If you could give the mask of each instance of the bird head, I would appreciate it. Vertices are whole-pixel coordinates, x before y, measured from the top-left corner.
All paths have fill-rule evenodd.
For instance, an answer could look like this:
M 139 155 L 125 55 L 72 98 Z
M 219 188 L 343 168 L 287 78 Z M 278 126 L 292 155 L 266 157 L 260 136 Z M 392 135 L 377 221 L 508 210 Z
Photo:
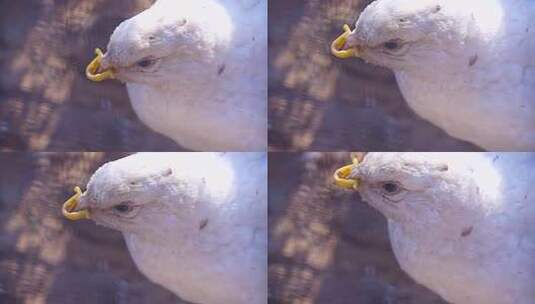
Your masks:
M 218 155 L 211 153 L 138 153 L 103 165 L 91 176 L 86 192 L 82 194 L 80 190 L 63 205 L 63 213 L 66 218 L 73 220 L 90 219 L 99 224 L 129 234 L 140 234 L 161 240 L 163 236 L 187 238 L 188 234 L 198 229 L 207 218 L 214 219 L 222 205 L 235 196 L 234 179 L 234 172 L 228 163 L 224 163 Z
M 115 78 L 123 82 L 153 85 L 170 85 L 180 82 L 185 85 L 192 81 L 198 81 L 194 75 L 203 75 L 203 71 L 212 70 L 215 75 L 221 59 L 229 46 L 233 31 L 232 21 L 224 7 L 219 4 L 214 0 L 182 1 L 166 0 L 159 0 L 150 8 L 134 17 L 123 22 L 116 28 L 111 37 L 105 54 L 99 55 L 87 70 L 87 75 L 91 80 L 100 81 L 109 78 Z
M 363 200 L 379 211 L 390 220 L 400 223 L 441 223 L 446 224 L 454 218 L 463 218 L 481 214 L 496 206 L 491 206 L 489 202 L 498 202 L 499 191 L 501 179 L 487 159 L 476 154 L 440 153 L 369 153 L 360 164 L 354 166 L 348 174 L 348 179 L 358 181 L 357 189 Z
M 420 69 L 427 63 L 439 64 L 443 62 L 459 61 L 456 57 L 466 41 L 466 18 L 462 18 L 470 9 L 458 10 L 457 6 L 440 0 L 379 0 L 370 4 L 361 14 L 356 24 L 355 31 L 346 32 L 343 45 L 338 46 L 346 53 L 358 57 L 370 63 L 396 70 L 400 70 L 412 68 Z
M 173 179 L 173 170 L 164 166 L 150 167 L 137 161 L 133 157 L 123 159 L 105 164 L 95 172 L 88 183 L 86 193 L 74 195 L 72 206 L 64 206 L 64 213 L 67 218 L 75 220 L 84 219 L 90 219 L 101 225 L 123 232 L 130 233 L 142 232 L 138 229 L 147 229 L 143 223 L 153 223 L 164 222 L 176 213 L 169 202 L 170 198 L 168 188 Z

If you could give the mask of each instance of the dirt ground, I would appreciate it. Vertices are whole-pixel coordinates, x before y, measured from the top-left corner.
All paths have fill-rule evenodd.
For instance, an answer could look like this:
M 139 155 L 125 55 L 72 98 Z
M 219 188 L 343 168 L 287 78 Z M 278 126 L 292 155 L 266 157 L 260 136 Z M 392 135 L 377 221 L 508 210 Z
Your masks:
M 174 142 L 153 132 L 139 121 L 130 105 L 124 85 L 114 81 L 93 83 L 86 79 L 84 73 L 85 67 L 94 57 L 94 49 L 98 47 L 105 49 L 110 35 L 119 23 L 148 7 L 154 0 L 122 0 L 118 1 L 96 0 L 0 0 L 0 96 L 0 151 L 164 151 L 180 149 Z
M 439 129 L 415 115 L 404 101 L 391 71 L 367 64 L 359 60 L 339 60 L 330 55 L 330 43 L 340 34 L 343 23 L 354 24 L 359 14 L 371 0 L 269 0 L 269 7 L 269 138 L 271 151 L 350 151 L 354 150 L 381 151 L 470 151 L 479 149 L 469 144 L 452 138 Z
M 0 304 L 38 304 L 43 303 L 66 304 L 143 304 L 147 303 L 154 304 L 181 303 L 172 293 L 148 281 L 137 269 L 130 256 L 120 233 L 95 225 L 92 221 L 70 222 L 61 216 L 61 204 L 73 194 L 72 189 L 77 185 L 84 187 L 94 170 L 107 161 L 117 159 L 125 155 L 116 153 L 0 153 Z
M 357 193 L 338 189 L 333 184 L 332 175 L 335 170 L 351 162 L 349 153 L 309 153 L 305 154 L 291 153 L 270 153 L 269 164 L 269 283 L 269 303 L 275 304 L 446 304 L 436 294 L 417 284 L 402 271 L 396 261 L 389 243 L 385 219 L 376 211 L 361 201 Z

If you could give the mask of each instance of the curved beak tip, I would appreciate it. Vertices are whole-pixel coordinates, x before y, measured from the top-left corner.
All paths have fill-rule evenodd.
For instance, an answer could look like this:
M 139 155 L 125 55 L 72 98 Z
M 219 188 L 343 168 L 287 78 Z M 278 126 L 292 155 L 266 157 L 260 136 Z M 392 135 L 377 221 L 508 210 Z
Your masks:
M 344 33 L 334 40 L 331 45 L 331 53 L 336 57 L 342 59 L 346 59 L 354 57 L 359 57 L 359 51 L 357 47 L 346 48 L 347 41 L 352 32 L 349 25 L 345 24 L 343 28 Z
M 82 195 L 82 191 L 79 187 L 75 187 L 74 192 L 76 193 L 64 203 L 62 207 L 62 213 L 65 218 L 75 221 L 85 219 L 90 219 L 90 213 L 88 209 L 84 209 L 75 211 L 79 203 L 79 201 Z
M 104 54 L 98 47 L 95 51 L 96 57 L 90 62 L 86 68 L 85 73 L 87 78 L 92 81 L 99 82 L 110 79 L 115 79 L 115 70 L 111 67 L 105 67 L 103 70 L 103 62 Z
M 358 178 L 356 179 L 349 178 L 352 172 L 354 167 L 358 165 L 361 161 L 357 157 L 353 157 L 353 164 L 345 166 L 335 171 L 334 176 L 335 185 L 343 189 L 349 190 L 358 191 L 360 186 L 360 181 Z
M 344 167 L 337 170 L 334 174 L 335 185 L 343 189 L 350 190 L 358 190 L 360 182 L 356 179 L 349 179 L 353 166 L 354 165 L 349 165 Z

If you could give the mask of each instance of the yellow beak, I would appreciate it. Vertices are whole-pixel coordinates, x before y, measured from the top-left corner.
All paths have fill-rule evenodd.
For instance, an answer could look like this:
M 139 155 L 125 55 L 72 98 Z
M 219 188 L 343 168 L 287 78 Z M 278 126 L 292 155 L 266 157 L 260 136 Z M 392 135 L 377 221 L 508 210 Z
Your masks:
M 359 57 L 359 52 L 357 48 L 343 49 L 351 32 L 352 32 L 349 25 L 345 24 L 343 28 L 344 33 L 340 35 L 337 39 L 335 39 L 331 45 L 331 53 L 335 56 L 341 59 L 345 59 L 355 57 Z
M 353 159 L 353 164 L 351 165 L 345 166 L 339 169 L 334 173 L 334 177 L 335 183 L 338 187 L 348 190 L 352 190 L 357 191 L 360 185 L 360 181 L 357 179 L 348 179 L 351 174 L 353 168 L 359 164 L 359 160 L 355 157 Z
M 64 203 L 62 209 L 62 213 L 64 217 L 70 220 L 77 221 L 77 220 L 90 219 L 90 213 L 88 209 L 85 209 L 77 211 L 72 211 L 78 206 L 79 200 L 82 195 L 82 191 L 81 191 L 80 187 L 75 187 L 74 192 L 76 193 Z
M 109 79 L 115 79 L 115 74 L 112 68 L 110 68 L 100 73 L 98 73 L 102 63 L 103 53 L 98 47 L 95 51 L 96 55 L 95 59 L 86 67 L 86 76 L 90 81 L 100 82 Z

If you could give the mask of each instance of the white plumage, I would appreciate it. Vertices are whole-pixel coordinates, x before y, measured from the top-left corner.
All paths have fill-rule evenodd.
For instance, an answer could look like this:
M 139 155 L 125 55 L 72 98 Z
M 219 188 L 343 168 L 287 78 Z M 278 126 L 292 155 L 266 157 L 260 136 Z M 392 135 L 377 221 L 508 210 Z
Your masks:
M 140 119 L 154 130 L 170 137 L 185 148 L 202 151 L 265 151 L 267 144 L 266 124 L 267 125 L 267 0 L 158 0 L 152 7 L 119 25 L 111 36 L 107 52 L 103 58 L 101 70 L 113 68 L 116 77 L 127 84 L 129 96 L 133 106 Z
M 369 153 L 361 164 L 353 168 L 351 177 L 362 181 L 359 191 L 363 199 L 386 216 L 392 247 L 401 266 L 415 280 L 433 290 L 450 302 L 456 304 L 484 303 L 489 304 L 530 304 L 535 300 L 535 207 L 535 153 Z
M 96 223 L 121 231 L 131 254 L 140 271 L 153 281 L 172 291 L 185 300 L 201 304 L 259 304 L 267 301 L 267 161 L 265 153 L 140 153 L 104 165 L 92 176 L 86 193 L 81 197 L 78 209 L 89 209 L 92 218 Z
M 527 0 L 379 0 L 369 5 L 361 14 L 356 24 L 356 30 L 348 37 L 347 48 L 358 48 L 362 59 L 392 69 L 405 99 L 413 110 L 422 117 L 442 128 L 452 136 L 474 143 L 490 151 L 530 151 L 535 149 L 535 55 L 535 2 Z

